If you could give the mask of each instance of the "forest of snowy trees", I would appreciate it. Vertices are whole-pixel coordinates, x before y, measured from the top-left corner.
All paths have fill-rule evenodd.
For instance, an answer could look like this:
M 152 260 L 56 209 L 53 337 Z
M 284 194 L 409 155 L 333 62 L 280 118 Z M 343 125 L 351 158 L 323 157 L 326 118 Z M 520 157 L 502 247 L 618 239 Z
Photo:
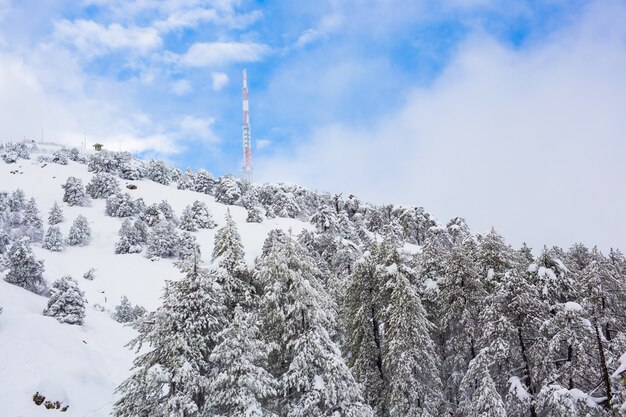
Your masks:
M 251 185 L 229 175 L 215 180 L 206 170 L 182 172 L 159 161 L 142 162 L 125 153 L 99 152 L 88 157 L 75 150 L 63 150 L 54 157 L 86 164 L 95 175 L 86 188 L 78 178 L 68 178 L 57 199 L 70 206 L 88 205 L 90 199 L 106 199 L 106 215 L 124 218 L 116 247 L 109 249 L 118 255 L 175 258 L 183 278 L 167 282 L 159 309 L 147 312 L 123 298 L 112 317 L 136 328 L 137 336 L 129 345 L 138 352 L 129 378 L 118 387 L 114 416 L 290 416 L 453 416 L 482 417 L 612 416 L 625 415 L 626 390 L 620 358 L 626 351 L 626 257 L 618 250 L 602 251 L 576 243 L 569 248 L 513 248 L 495 231 L 474 235 L 461 217 L 442 225 L 420 207 L 373 206 L 350 196 L 322 194 L 291 185 Z M 33 257 L 30 246 L 36 243 L 51 251 L 62 251 L 65 245 L 89 245 L 90 225 L 84 216 L 76 218 L 66 240 L 55 225 L 64 221 L 62 206 L 56 203 L 49 213 L 46 233 L 35 202 L 19 190 L 0 194 L 0 253 L 6 281 L 51 298 L 44 313 L 66 324 L 80 325 L 85 315 L 83 295 L 71 277 L 60 277 L 49 290 L 42 278 L 43 263 Z M 277 229 L 270 232 L 254 265 L 246 265 L 239 231 L 229 212 L 216 233 L 213 254 L 201 254 L 194 232 L 216 226 L 212 213 L 200 199 L 176 214 L 167 201 L 151 205 L 120 191 L 119 178 L 149 180 L 213 196 L 219 203 L 246 207 L 250 223 L 276 217 L 306 218 L 314 227 L 297 235 Z M 8 163 L 28 156 L 27 149 L 5 145 L 3 160 Z

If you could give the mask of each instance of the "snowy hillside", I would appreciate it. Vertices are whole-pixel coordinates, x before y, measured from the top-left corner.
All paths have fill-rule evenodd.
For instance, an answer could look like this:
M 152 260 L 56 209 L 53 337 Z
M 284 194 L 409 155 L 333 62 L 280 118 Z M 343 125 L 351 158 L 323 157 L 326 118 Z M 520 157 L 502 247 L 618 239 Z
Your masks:
M 283 184 L 250 184 L 231 175 L 215 178 L 206 170 L 184 171 L 158 160 L 142 161 L 122 152 L 88 152 L 48 145 L 0 143 L 0 417 L 35 417 L 51 415 L 137 417 L 319 417 L 395 417 L 412 416 L 523 417 L 575 416 L 604 417 L 626 414 L 626 316 L 626 257 L 616 248 L 606 254 L 577 242 L 568 249 L 543 247 L 535 256 L 529 247 L 513 248 L 495 231 L 475 235 L 460 216 L 442 224 L 421 207 L 373 206 L 350 194 L 347 198 Z
M 33 404 L 32 397 L 37 391 L 52 399 L 71 405 L 65 416 L 109 416 L 114 399 L 113 391 L 129 373 L 134 353 L 125 347 L 135 332 L 108 317 L 111 313 L 94 310 L 96 303 L 111 311 L 124 294 L 133 302 L 150 310 L 159 306 L 165 280 L 178 280 L 182 274 L 173 266 L 174 259 L 149 260 L 141 254 L 115 255 L 114 248 L 123 219 L 105 216 L 105 199 L 92 199 L 89 207 L 63 206 L 65 221 L 59 225 L 63 235 L 67 235 L 73 219 L 80 213 L 87 218 L 92 229 L 92 238 L 89 245 L 82 247 L 67 247 L 61 252 L 51 252 L 34 244 L 33 250 L 37 258 L 44 260 L 44 277 L 49 284 L 64 275 L 74 276 L 85 293 L 88 303 L 85 324 L 81 326 L 69 326 L 42 315 L 47 299 L 0 280 L 0 305 L 5 309 L 0 319 L 0 416 L 49 416 L 52 412 Z M 246 223 L 247 211 L 242 207 L 221 205 L 211 196 L 187 190 L 178 190 L 175 184 L 167 186 L 145 179 L 133 181 L 123 179 L 121 184 L 136 184 L 137 190 L 126 190 L 135 198 L 143 198 L 147 205 L 167 200 L 178 215 L 195 200 L 205 201 L 218 227 L 195 232 L 205 261 L 209 263 L 216 230 L 223 225 L 225 213 L 229 208 L 240 231 L 245 249 L 245 259 L 251 265 L 260 252 L 264 240 L 271 229 L 278 228 L 296 234 L 312 225 L 294 219 L 282 218 L 267 219 L 262 223 Z M 0 162 L 0 192 L 11 192 L 18 188 L 22 189 L 28 198 L 35 197 L 41 216 L 45 219 L 54 202 L 61 203 L 63 194 L 62 186 L 69 176 L 79 177 L 86 186 L 94 174 L 87 171 L 86 165 L 71 161 L 66 165 L 36 161 L 38 154 L 50 156 L 55 146 L 43 146 L 40 153 L 33 153 L 30 160 L 21 160 L 11 165 Z M 91 268 L 95 268 L 95 279 L 91 281 L 81 278 Z

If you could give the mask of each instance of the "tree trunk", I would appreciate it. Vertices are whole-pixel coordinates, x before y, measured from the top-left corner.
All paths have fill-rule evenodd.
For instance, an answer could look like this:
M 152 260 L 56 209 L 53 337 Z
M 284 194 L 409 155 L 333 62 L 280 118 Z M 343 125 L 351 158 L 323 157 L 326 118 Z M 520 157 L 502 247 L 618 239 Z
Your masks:
M 611 400 L 612 400 L 610 379 L 608 370 L 606 362 L 606 359 L 598 326 L 596 323 L 595 329 L 597 345 L 599 353 L 600 365 L 603 380 L 606 390 L 606 398 L 607 396 L 606 406 L 610 408 Z
M 521 327 L 518 326 L 518 337 L 526 374 L 526 378 L 525 378 L 529 393 L 531 394 L 530 415 L 532 417 L 538 417 L 535 409 L 534 400 L 535 393 L 533 388 L 532 379 L 529 362 L 527 357 L 525 344 L 523 340 L 522 334 Z

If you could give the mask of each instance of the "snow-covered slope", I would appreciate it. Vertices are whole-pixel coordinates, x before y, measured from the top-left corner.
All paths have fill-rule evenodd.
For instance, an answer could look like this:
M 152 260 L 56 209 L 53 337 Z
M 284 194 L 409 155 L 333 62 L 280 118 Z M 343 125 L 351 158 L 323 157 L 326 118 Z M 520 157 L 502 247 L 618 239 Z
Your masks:
M 91 243 L 84 247 L 67 247 L 61 252 L 51 252 L 33 244 L 34 255 L 45 262 L 44 276 L 49 284 L 64 275 L 70 275 L 77 280 L 88 301 L 85 323 L 82 327 L 63 324 L 42 314 L 47 299 L 0 280 L 0 305 L 5 310 L 0 316 L 0 417 L 32 417 L 56 415 L 60 412 L 35 405 L 31 397 L 38 391 L 51 400 L 70 404 L 65 416 L 109 416 L 115 398 L 114 389 L 128 374 L 135 354 L 124 346 L 132 338 L 134 331 L 111 319 L 109 313 L 124 294 L 134 303 L 151 310 L 157 307 L 165 280 L 177 280 L 180 276 L 171 259 L 152 261 L 141 254 L 114 255 L 114 248 L 123 219 L 105 216 L 105 200 L 91 200 L 91 207 L 63 207 L 65 221 L 58 225 L 66 237 L 73 220 L 81 213 L 87 218 L 92 229 Z M 185 206 L 197 199 L 206 203 L 219 227 L 223 226 L 225 213 L 229 208 L 239 229 L 246 252 L 246 261 L 251 265 L 260 252 L 263 241 L 271 229 L 279 228 L 296 234 L 312 225 L 298 220 L 282 218 L 267 219 L 262 223 L 247 223 L 245 208 L 220 204 L 209 195 L 178 189 L 174 185 L 166 186 L 147 180 L 132 181 L 120 180 L 122 186 L 132 183 L 138 186 L 136 190 L 123 189 L 136 198 L 142 198 L 149 204 L 167 200 L 179 216 Z M 36 199 L 41 217 L 45 220 L 54 202 L 62 203 L 63 190 L 61 186 L 70 175 L 80 178 L 85 186 L 93 175 L 86 166 L 71 161 L 66 165 L 39 163 L 34 153 L 31 160 L 20 160 L 15 164 L 0 163 L 0 191 L 11 192 L 20 187 L 28 196 Z M 194 232 L 201 247 L 203 261 L 209 263 L 216 229 Z M 82 278 L 90 268 L 95 268 L 95 279 L 91 281 Z M 97 304 L 105 308 L 104 313 L 93 307 Z

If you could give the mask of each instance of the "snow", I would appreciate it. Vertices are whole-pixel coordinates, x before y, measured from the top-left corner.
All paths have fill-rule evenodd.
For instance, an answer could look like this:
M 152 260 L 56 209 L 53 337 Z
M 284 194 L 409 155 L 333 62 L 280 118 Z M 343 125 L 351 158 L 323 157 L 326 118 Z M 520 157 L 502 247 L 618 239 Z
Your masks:
M 581 305 L 575 302 L 571 302 L 571 301 L 563 304 L 563 308 L 567 311 L 577 312 L 581 312 L 583 310 Z
M 518 377 L 513 376 L 508 380 L 509 384 L 509 393 L 513 395 L 521 401 L 519 402 L 523 402 L 530 399 L 530 395 L 526 389 L 524 385 Z
M 532 273 L 536 272 L 538 268 L 537 264 L 536 263 L 532 263 L 528 266 L 527 271 L 527 272 Z
M 166 280 L 178 280 L 181 276 L 170 258 L 152 261 L 141 254 L 114 255 L 114 248 L 123 219 L 105 216 L 105 199 L 92 200 L 89 207 L 68 206 L 62 203 L 63 190 L 61 186 L 69 176 L 79 177 L 86 185 L 93 176 L 84 165 L 71 161 L 66 165 L 36 162 L 37 154 L 33 153 L 30 160 L 20 160 L 10 165 L 0 162 L 0 191 L 12 192 L 17 188 L 23 189 L 28 198 L 35 197 L 47 230 L 47 214 L 55 201 L 61 205 L 65 220 L 57 225 L 66 238 L 73 221 L 79 214 L 86 217 L 92 230 L 91 241 L 87 246 L 68 246 L 61 252 L 52 252 L 34 244 L 33 251 L 37 259 L 44 259 L 44 277 L 49 285 L 61 276 L 70 275 L 77 281 L 87 300 L 85 324 L 81 326 L 62 324 L 53 318 L 42 315 L 47 299 L 5 282 L 0 273 L 0 305 L 5 309 L 0 318 L 0 402 L 3 416 L 50 416 L 51 412 L 33 402 L 31 397 L 38 391 L 52 401 L 60 401 L 70 406 L 64 416 L 109 416 L 115 399 L 114 389 L 127 377 L 135 354 L 125 346 L 135 334 L 133 330 L 113 320 L 109 315 L 125 294 L 133 305 L 138 304 L 151 311 L 160 305 L 160 297 Z M 147 180 L 119 180 L 123 191 L 144 199 L 147 205 L 166 199 L 179 217 L 185 207 L 197 200 L 206 202 L 218 227 L 193 232 L 201 247 L 202 259 L 209 264 L 215 233 L 225 222 L 224 217 L 228 208 L 237 225 L 245 250 L 245 261 L 250 266 L 261 252 L 262 244 L 270 230 L 277 228 L 297 234 L 305 229 L 314 230 L 312 225 L 295 219 L 281 218 L 267 219 L 262 223 L 246 223 L 247 212 L 243 207 L 220 204 L 211 196 L 187 190 L 177 190 L 175 184 L 167 186 Z M 95 267 L 95 280 L 85 280 L 82 275 Z M 127 184 L 136 184 L 137 190 L 126 189 Z M 104 308 L 104 313 L 94 308 L 97 303 Z M 45 146 L 43 151 L 51 153 L 52 147 Z M 19 174 L 10 174 L 18 168 Z
M 495 274 L 494 270 L 492 268 L 488 268 L 490 269 L 487 272 L 487 281 L 493 281 Z
M 547 278 L 552 281 L 556 281 L 557 279 L 556 275 L 552 269 L 551 268 L 539 267 L 538 269 L 538 273 L 539 277 L 546 278 Z
M 619 366 L 612 375 L 612 378 L 617 378 L 623 373 L 626 371 L 626 353 L 625 353 L 623 354 L 622 354 L 618 361 L 620 365 Z

